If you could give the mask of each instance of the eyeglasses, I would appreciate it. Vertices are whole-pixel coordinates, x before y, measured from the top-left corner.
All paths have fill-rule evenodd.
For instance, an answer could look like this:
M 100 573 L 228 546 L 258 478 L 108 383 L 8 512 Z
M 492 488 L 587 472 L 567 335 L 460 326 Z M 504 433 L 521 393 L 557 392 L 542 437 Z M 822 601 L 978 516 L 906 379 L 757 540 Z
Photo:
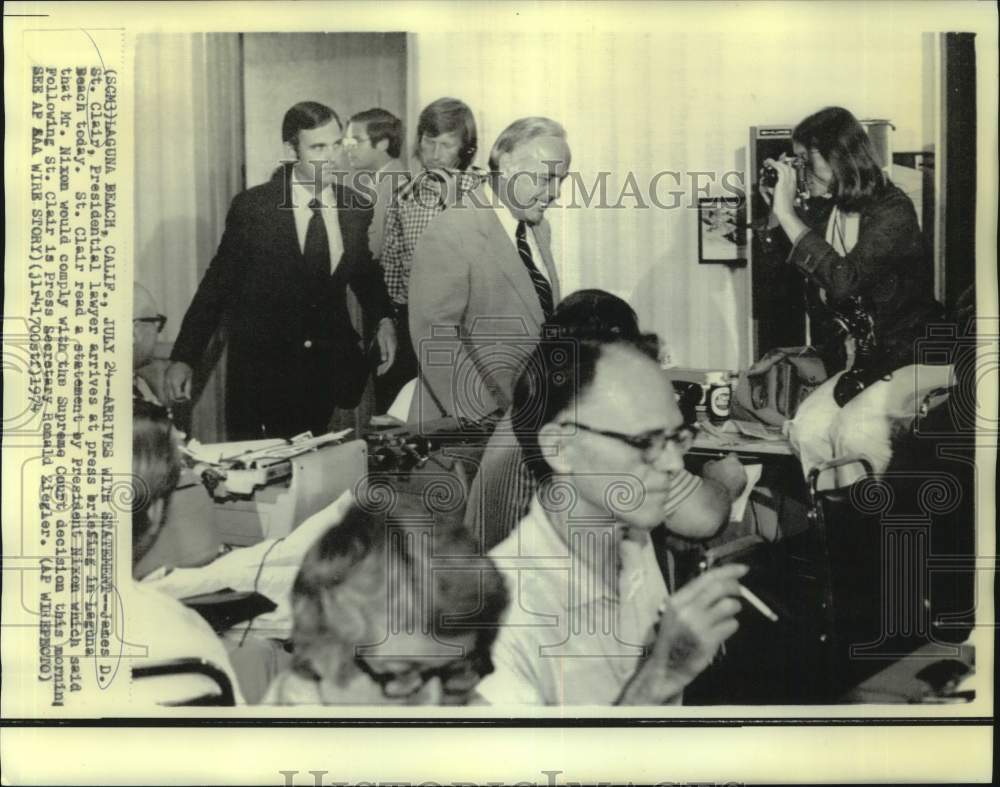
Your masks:
M 161 333 L 167 321 L 167 317 L 161 314 L 157 314 L 159 315 L 148 317 L 133 318 L 134 323 L 154 324 L 156 327 L 156 332 Z
M 436 677 L 440 679 L 443 693 L 453 696 L 466 694 L 472 690 L 483 676 L 492 672 L 492 665 L 488 659 L 464 659 L 447 663 L 441 666 L 422 669 L 414 668 L 401 673 L 375 671 L 363 657 L 357 655 L 354 660 L 359 669 L 379 685 L 385 697 L 389 699 L 403 699 L 411 697 L 420 692 L 426 684 Z
M 567 421 L 560 424 L 564 427 L 571 426 L 583 431 L 620 441 L 640 451 L 644 462 L 652 464 L 663 454 L 668 444 L 673 445 L 681 454 L 685 453 L 691 448 L 698 430 L 697 426 L 693 424 L 685 424 L 675 430 L 654 430 L 636 435 L 629 435 L 617 432 L 597 429 L 575 421 Z

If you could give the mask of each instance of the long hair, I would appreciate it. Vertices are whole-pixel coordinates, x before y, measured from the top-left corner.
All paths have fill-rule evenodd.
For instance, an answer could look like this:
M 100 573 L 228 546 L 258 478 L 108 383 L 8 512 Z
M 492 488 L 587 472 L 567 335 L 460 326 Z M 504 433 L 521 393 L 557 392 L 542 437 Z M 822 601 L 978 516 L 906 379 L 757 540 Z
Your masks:
M 164 408 L 141 400 L 133 401 L 133 449 L 131 484 L 131 500 L 133 563 L 137 563 L 154 543 L 160 523 L 152 521 L 148 510 L 161 499 L 167 504 L 179 480 L 181 465 L 172 430 L 173 426 Z
M 848 110 L 840 107 L 827 107 L 802 120 L 793 131 L 792 139 L 810 151 L 816 150 L 829 164 L 833 172 L 833 181 L 830 185 L 831 193 L 839 207 L 854 212 L 864 207 L 886 184 L 886 178 L 879 162 L 874 146 L 864 128 Z
M 414 153 L 420 161 L 420 144 L 423 136 L 436 137 L 442 134 L 457 132 L 461 134 L 461 147 L 459 152 L 458 169 L 464 171 L 470 166 L 478 149 L 478 138 L 476 122 L 471 109 L 461 100 L 449 97 L 444 97 L 436 100 L 423 109 L 419 117 L 417 126 Z

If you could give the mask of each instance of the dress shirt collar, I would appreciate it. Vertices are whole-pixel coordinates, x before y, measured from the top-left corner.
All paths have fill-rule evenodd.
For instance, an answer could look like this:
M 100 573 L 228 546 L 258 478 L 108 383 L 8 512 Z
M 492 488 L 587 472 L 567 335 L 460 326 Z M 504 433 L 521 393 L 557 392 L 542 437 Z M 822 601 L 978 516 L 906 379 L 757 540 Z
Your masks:
M 485 185 L 485 192 L 490 205 L 492 205 L 501 224 L 506 232 L 516 244 L 516 232 L 519 221 L 510 211 L 508 207 L 501 201 L 496 193 L 492 188 L 492 184 L 488 181 Z M 533 232 L 528 232 L 527 235 L 529 242 L 534 240 L 533 236 Z
M 293 204 L 296 209 L 309 208 L 309 203 L 313 200 L 315 192 L 311 185 L 298 181 L 293 181 L 292 187 L 293 191 Z M 326 184 L 320 193 L 319 197 L 323 208 L 334 208 L 337 206 L 332 184 Z
M 666 599 L 667 593 L 651 541 L 647 534 L 623 534 L 624 525 L 615 521 L 600 523 L 583 523 L 573 527 L 569 535 L 573 547 L 565 542 L 536 494 L 533 498 L 528 513 L 515 530 L 514 537 L 518 539 L 518 558 L 534 559 L 532 567 L 559 569 L 528 572 L 534 581 L 553 586 L 550 597 L 559 599 L 566 610 L 595 603 L 603 599 L 614 602 L 627 601 L 638 592 L 661 594 Z M 566 583 L 563 571 L 568 571 L 569 594 L 565 592 Z M 498 559 L 505 563 L 505 556 Z

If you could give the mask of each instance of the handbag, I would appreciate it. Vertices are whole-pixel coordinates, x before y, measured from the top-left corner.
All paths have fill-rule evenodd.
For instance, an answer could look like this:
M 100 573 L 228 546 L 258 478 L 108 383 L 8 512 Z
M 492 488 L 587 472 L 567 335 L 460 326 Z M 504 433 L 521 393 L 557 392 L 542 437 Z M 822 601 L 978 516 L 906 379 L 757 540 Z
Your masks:
M 791 347 L 772 350 L 749 369 L 741 372 L 734 393 L 740 415 L 747 414 L 771 426 L 781 426 L 795 415 L 799 406 L 827 377 L 825 366 L 817 351 L 811 347 Z

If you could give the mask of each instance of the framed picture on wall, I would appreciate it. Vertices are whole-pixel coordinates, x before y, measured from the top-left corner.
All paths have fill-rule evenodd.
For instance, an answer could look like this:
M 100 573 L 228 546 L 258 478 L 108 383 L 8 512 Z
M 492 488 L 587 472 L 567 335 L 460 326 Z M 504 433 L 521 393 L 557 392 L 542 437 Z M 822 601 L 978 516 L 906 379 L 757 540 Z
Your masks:
M 698 240 L 699 264 L 717 263 L 740 265 L 746 263 L 746 234 L 745 201 L 742 197 L 711 197 L 698 199 Z

